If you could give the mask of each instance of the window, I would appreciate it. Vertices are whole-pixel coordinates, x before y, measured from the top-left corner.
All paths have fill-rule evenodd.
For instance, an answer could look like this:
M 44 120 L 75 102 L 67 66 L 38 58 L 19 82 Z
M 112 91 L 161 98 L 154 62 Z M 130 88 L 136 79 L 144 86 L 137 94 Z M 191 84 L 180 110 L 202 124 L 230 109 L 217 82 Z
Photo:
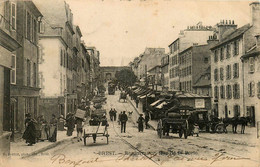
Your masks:
M 240 106 L 238 105 L 234 105 L 234 117 L 239 117 L 240 115 Z
M 29 12 L 27 12 L 26 19 L 26 37 L 29 41 L 31 38 L 31 14 L 30 16 Z
M 221 84 L 220 91 L 220 95 L 221 99 L 224 99 L 225 97 L 225 87 L 222 85 Z
M 223 82 L 224 78 L 224 69 L 222 68 L 220 68 L 220 80 L 222 80 Z
M 37 67 L 35 62 L 33 65 L 33 75 L 34 73 L 33 79 L 33 83 L 34 87 L 37 87 Z
M 226 57 L 227 59 L 230 58 L 231 48 L 229 43 L 226 47 Z
M 37 31 L 37 22 L 34 18 L 33 20 L 33 42 L 36 43 Z
M 208 64 L 207 63 L 209 62 L 208 57 L 204 57 L 204 63 Z
M 214 53 L 214 62 L 218 62 L 218 50 L 215 50 Z
M 217 81 L 218 81 L 218 69 L 215 69 L 214 72 L 214 80 Z
M 223 46 L 220 50 L 220 60 L 222 61 L 224 58 L 224 50 Z
M 11 68 L 10 75 L 11 84 L 16 84 L 16 55 L 13 54 L 12 57 L 11 62 L 12 60 L 11 64 Z
M 255 94 L 255 85 L 253 81 L 249 83 L 248 86 L 248 93 L 249 97 L 253 97 Z
M 226 96 L 229 100 L 230 99 L 232 98 L 232 94 L 231 85 L 227 85 L 226 88 Z
M 255 69 L 255 64 L 254 57 L 250 57 L 249 60 L 249 73 L 254 73 Z
M 218 98 L 219 92 L 218 91 L 218 87 L 216 85 L 214 88 L 214 97 L 217 98 Z
M 31 64 L 29 59 L 27 59 L 27 86 L 31 86 Z
M 239 83 L 238 85 L 237 83 L 233 85 L 233 95 L 234 99 L 239 99 L 240 97 L 240 88 Z
M 234 50 L 233 55 L 235 56 L 239 54 L 239 41 L 237 40 L 238 41 L 234 41 L 234 45 L 233 52 Z
M 226 68 L 226 78 L 227 80 L 231 79 L 231 65 L 227 65 Z
M 236 63 L 234 64 L 233 65 L 233 78 L 238 78 L 239 76 L 239 65 L 240 64 Z
M 16 4 L 15 3 L 11 3 L 11 21 L 12 29 L 15 30 L 16 28 Z

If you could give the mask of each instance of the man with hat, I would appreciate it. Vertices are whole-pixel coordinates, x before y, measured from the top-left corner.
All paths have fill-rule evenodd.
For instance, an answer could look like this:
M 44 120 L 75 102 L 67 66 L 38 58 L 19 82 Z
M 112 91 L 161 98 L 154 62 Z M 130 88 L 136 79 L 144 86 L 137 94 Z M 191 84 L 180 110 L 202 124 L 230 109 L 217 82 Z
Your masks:
M 123 133 L 125 133 L 126 125 L 126 121 L 127 123 L 128 118 L 124 110 L 121 116 L 120 115 L 121 127 L 121 133 L 125 132 Z
M 138 130 L 139 132 L 143 132 L 144 126 L 143 128 L 144 121 L 143 114 L 140 114 L 140 115 L 137 122 L 138 124 Z

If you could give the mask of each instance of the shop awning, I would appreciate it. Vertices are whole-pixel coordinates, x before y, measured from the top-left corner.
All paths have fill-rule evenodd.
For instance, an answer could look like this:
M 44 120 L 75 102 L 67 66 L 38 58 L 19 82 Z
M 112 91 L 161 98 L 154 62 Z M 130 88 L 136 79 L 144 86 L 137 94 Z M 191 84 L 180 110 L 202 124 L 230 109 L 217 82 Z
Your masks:
M 162 99 L 160 99 L 156 101 L 151 104 L 150 105 L 150 106 L 154 106 L 158 104 L 158 103 L 162 101 Z
M 157 106 L 155 107 L 159 109 L 160 109 L 166 104 L 167 104 L 165 101 L 163 102 Z
M 142 99 L 146 98 L 146 95 L 144 95 L 139 98 Z

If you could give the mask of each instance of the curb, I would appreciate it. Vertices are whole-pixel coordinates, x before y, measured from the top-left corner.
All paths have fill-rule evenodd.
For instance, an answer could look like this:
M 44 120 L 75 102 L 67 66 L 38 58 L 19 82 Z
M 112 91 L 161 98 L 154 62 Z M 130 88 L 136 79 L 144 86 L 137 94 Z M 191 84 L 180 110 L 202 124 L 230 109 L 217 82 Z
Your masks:
M 57 146 L 69 141 L 71 141 L 75 138 L 74 137 L 72 138 L 64 139 L 51 144 L 47 146 L 40 149 L 34 151 L 26 155 L 21 157 L 21 159 L 24 159 L 38 154 L 42 152 L 44 152 Z
M 139 112 L 133 104 L 131 100 L 130 101 L 128 95 L 127 97 L 127 101 L 129 101 L 132 106 L 139 115 L 140 113 Z M 154 130 L 156 130 L 152 125 L 148 123 L 149 126 Z

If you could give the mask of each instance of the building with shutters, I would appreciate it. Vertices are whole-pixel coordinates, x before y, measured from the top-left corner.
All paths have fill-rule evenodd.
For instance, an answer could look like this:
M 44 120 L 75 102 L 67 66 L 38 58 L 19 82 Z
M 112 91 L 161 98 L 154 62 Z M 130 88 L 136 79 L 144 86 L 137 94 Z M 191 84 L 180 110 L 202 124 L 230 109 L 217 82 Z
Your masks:
M 12 119 L 13 113 L 10 113 L 11 108 L 10 103 L 11 103 L 10 92 L 10 82 L 15 83 L 16 75 L 15 77 L 16 71 L 16 51 L 22 46 L 17 40 L 19 35 L 17 31 L 17 2 L 6 1 L 1 3 L 2 7 L 0 9 L 0 154 L 1 156 L 5 154 L 8 155 L 10 152 L 10 140 L 11 132 L 13 125 Z
M 81 35 L 80 30 L 73 26 L 73 15 L 69 6 L 65 1 L 45 1 L 41 3 L 37 1 L 37 5 L 44 16 L 40 23 L 39 46 L 39 84 L 41 88 L 39 106 L 40 113 L 44 115 L 47 121 L 51 120 L 51 115 L 54 114 L 57 116 L 61 115 L 65 116 L 70 112 L 74 112 L 77 108 L 77 77 L 78 64 L 77 64 L 80 47 L 80 39 Z
M 257 103 L 257 99 L 250 101 L 253 103 L 245 103 L 249 100 L 249 95 L 254 99 L 253 94 L 246 93 L 249 92 L 245 88 L 253 89 L 253 85 L 258 85 L 252 83 L 258 83 L 258 78 L 253 78 L 254 82 L 250 82 L 253 80 L 248 76 L 253 76 L 256 71 L 251 71 L 253 68 L 251 70 L 246 68 L 246 64 L 249 62 L 257 62 L 257 56 L 252 56 L 256 53 L 250 53 L 257 50 L 255 37 L 259 32 L 260 18 L 259 20 L 260 15 L 259 10 L 260 12 L 259 2 L 255 2 L 250 4 L 252 22 L 237 29 L 233 22 L 229 21 L 221 21 L 218 25 L 217 23 L 219 33 L 217 34 L 219 42 L 215 46 L 211 48 L 212 52 L 211 63 L 211 80 L 213 95 L 213 113 L 217 116 L 223 118 L 239 116 L 250 116 L 249 107 L 258 105 Z M 244 57 L 244 64 L 240 59 Z M 253 116 L 255 114 L 250 114 Z
M 16 50 L 13 66 L 11 73 L 11 131 L 16 132 L 22 133 L 25 128 L 24 122 L 26 113 L 30 113 L 35 119 L 39 114 L 39 94 L 40 88 L 38 82 L 38 30 L 38 22 L 42 17 L 41 13 L 32 1 L 17 1 L 15 6 L 13 1 L 6 1 L 5 5 L 11 5 L 10 17 L 16 30 L 17 34 L 17 40 L 22 46 Z M 16 12 L 12 11 L 16 8 Z

